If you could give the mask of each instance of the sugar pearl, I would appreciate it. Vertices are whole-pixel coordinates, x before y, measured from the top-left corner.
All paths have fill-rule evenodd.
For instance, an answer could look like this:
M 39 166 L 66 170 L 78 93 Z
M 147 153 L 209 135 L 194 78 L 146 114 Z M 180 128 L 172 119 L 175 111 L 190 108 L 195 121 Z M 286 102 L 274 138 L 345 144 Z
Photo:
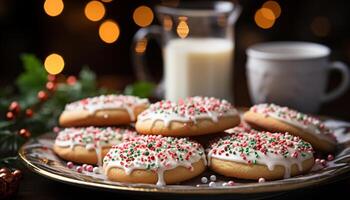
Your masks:
M 87 169 L 88 164 L 87 166 L 87 164 L 83 164 L 82 167 L 85 172 Z
M 258 182 L 260 183 L 264 183 L 265 181 L 265 179 L 263 178 L 259 178 Z
M 228 183 L 225 182 L 221 185 L 224 186 L 228 186 Z
M 207 177 L 202 177 L 201 180 L 202 183 L 204 184 L 208 182 L 208 181 Z
M 74 164 L 71 162 L 67 162 L 67 166 L 69 169 L 73 168 Z
M 327 163 L 325 159 L 321 159 L 320 162 L 324 167 Z
M 233 181 L 229 181 L 227 184 L 230 186 L 234 186 L 235 184 L 235 182 Z
M 334 156 L 331 154 L 330 154 L 327 156 L 327 160 L 330 161 L 334 160 Z
M 76 168 L 76 170 L 78 173 L 82 173 L 83 169 L 83 167 L 79 166 Z
M 320 159 L 316 158 L 318 159 L 315 159 L 315 163 L 318 164 L 320 163 Z
M 93 167 L 93 173 L 97 174 L 100 173 L 99 170 L 99 168 L 97 167 Z
M 216 183 L 214 182 L 210 182 L 209 185 L 209 187 L 213 187 L 216 186 Z
M 215 175 L 211 175 L 210 178 L 211 181 L 216 181 L 216 176 Z
M 93 166 L 91 165 L 87 165 L 86 170 L 89 172 L 93 172 Z

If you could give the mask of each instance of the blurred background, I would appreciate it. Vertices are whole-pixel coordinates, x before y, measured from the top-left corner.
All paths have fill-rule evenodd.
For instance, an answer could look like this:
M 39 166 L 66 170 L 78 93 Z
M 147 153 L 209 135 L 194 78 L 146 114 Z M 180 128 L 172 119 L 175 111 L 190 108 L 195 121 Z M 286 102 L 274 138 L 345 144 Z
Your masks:
M 154 5 L 161 4 L 175 6 L 179 5 L 179 0 L 130 0 L 126 1 L 118 0 L 100 0 L 96 1 L 82 0 L 28 0 L 24 1 L 16 0 L 0 0 L 0 87 L 13 83 L 13 81 L 23 70 L 19 56 L 23 53 L 32 53 L 38 56 L 43 61 L 51 55 L 52 62 L 62 62 L 62 58 L 65 64 L 60 73 L 67 75 L 76 75 L 85 66 L 89 66 L 98 76 L 99 84 L 108 87 L 119 90 L 136 80 L 131 60 L 131 52 L 146 53 L 148 60 L 148 65 L 159 80 L 162 74 L 162 63 L 161 50 L 155 42 L 141 43 L 132 50 L 131 45 L 133 36 L 139 28 L 159 23 L 154 13 Z M 298 40 L 315 42 L 327 45 L 332 49 L 331 59 L 343 61 L 350 65 L 350 28 L 348 20 L 350 16 L 350 1 L 306 0 L 276 0 L 272 1 L 254 0 L 242 0 L 237 2 L 243 6 L 243 12 L 236 25 L 236 46 L 234 64 L 234 85 L 235 105 L 240 106 L 250 106 L 250 100 L 247 88 L 245 73 L 245 49 L 252 44 L 265 41 L 284 40 Z M 343 119 L 350 120 L 350 91 L 331 103 L 324 104 L 321 110 L 321 114 L 334 116 Z M 335 73 L 330 76 L 330 89 L 338 84 L 340 80 L 340 75 Z

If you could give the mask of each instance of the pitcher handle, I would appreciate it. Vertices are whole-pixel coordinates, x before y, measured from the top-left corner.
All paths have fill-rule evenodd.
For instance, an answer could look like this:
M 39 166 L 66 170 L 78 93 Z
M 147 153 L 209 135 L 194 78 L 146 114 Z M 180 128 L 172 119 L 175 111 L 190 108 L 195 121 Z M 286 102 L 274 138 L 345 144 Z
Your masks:
M 145 57 L 145 53 L 146 47 L 148 42 L 151 38 L 156 40 L 159 45 L 161 44 L 161 40 L 163 36 L 162 33 L 162 26 L 153 25 L 146 28 L 142 28 L 137 31 L 133 38 L 132 47 L 131 52 L 132 50 L 132 60 L 133 66 L 136 76 L 138 80 L 147 81 L 154 81 L 154 79 L 150 73 L 146 65 Z

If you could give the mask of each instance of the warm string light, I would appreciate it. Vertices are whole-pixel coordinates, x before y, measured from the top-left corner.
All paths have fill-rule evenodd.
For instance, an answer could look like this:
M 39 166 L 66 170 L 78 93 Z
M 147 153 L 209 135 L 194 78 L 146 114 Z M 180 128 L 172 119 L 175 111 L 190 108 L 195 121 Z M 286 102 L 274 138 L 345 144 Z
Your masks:
M 271 10 L 273 12 L 276 19 L 279 18 L 279 17 L 281 13 L 281 8 L 279 4 L 275 1 L 268 1 L 264 3 L 262 7 L 262 8 L 266 8 Z
M 260 8 L 255 14 L 254 18 L 256 23 L 260 28 L 267 29 L 271 28 L 274 25 L 275 21 L 275 17 L 273 13 L 270 9 L 264 8 Z
M 101 2 L 97 1 L 90 1 L 85 7 L 85 14 L 88 19 L 92 21 L 98 21 L 102 19 L 104 17 L 105 13 L 105 8 L 103 4 Z
M 114 0 L 100 0 L 105 3 L 109 3 L 113 1 Z
M 187 17 L 179 17 L 179 23 L 177 27 L 177 33 L 179 37 L 183 39 L 187 37 L 189 33 L 189 27 L 186 21 L 187 19 Z
M 173 23 L 173 22 L 170 16 L 164 16 L 163 21 L 163 26 L 164 30 L 169 31 L 172 29 Z
M 255 23 L 261 28 L 266 29 L 272 28 L 277 19 L 281 14 L 281 8 L 279 4 L 275 1 L 268 1 L 264 3 L 261 8 L 257 10 L 254 16 Z
M 118 25 L 115 21 L 111 20 L 106 20 L 100 25 L 99 30 L 99 35 L 102 40 L 106 43 L 111 43 L 115 42 L 118 38 L 120 34 L 120 30 Z
M 64 64 L 64 60 L 61 55 L 57 54 L 58 53 L 53 53 L 46 57 L 45 62 L 44 60 L 44 65 L 45 69 L 48 73 L 52 75 L 56 75 L 60 73 L 61 73 L 64 68 L 65 62 Z
M 135 52 L 141 54 L 145 52 L 147 45 L 148 42 L 146 38 L 144 38 L 140 40 L 136 43 L 135 50 Z
M 64 8 L 64 4 L 62 0 L 45 0 L 44 5 L 44 10 L 46 14 L 53 17 L 57 16 L 61 14 Z
M 147 6 L 138 6 L 133 13 L 133 19 L 136 24 L 141 27 L 145 27 L 150 25 L 152 22 L 154 18 L 154 15 L 152 9 Z

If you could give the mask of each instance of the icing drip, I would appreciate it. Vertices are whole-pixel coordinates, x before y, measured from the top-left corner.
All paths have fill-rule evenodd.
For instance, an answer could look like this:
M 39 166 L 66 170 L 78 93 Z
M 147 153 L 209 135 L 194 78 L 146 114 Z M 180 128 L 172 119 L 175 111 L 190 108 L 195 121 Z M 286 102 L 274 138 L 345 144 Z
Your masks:
M 125 109 L 128 113 L 132 121 L 135 121 L 136 118 L 134 112 L 134 108 L 141 105 L 146 105 L 146 107 L 149 103 L 148 99 L 143 99 L 136 97 L 132 96 L 116 95 L 100 95 L 102 96 L 93 97 L 80 100 L 66 105 L 65 110 L 67 111 L 86 110 L 93 114 L 94 113 L 99 110 L 108 109 Z
M 214 122 L 217 122 L 219 117 L 232 116 L 238 115 L 237 111 L 230 103 L 225 100 L 221 100 L 211 97 L 198 97 L 191 97 L 184 100 L 179 100 L 178 103 L 164 100 L 151 105 L 148 109 L 143 112 L 138 116 L 138 120 L 143 121 L 152 119 L 153 123 L 158 120 L 162 120 L 167 128 L 172 121 L 186 122 L 191 122 L 196 123 L 198 119 L 210 119 Z
M 166 184 L 164 178 L 164 172 L 180 166 L 193 170 L 192 164 L 202 159 L 206 163 L 205 152 L 201 145 L 186 138 L 163 137 L 159 135 L 149 135 L 147 136 L 141 136 L 133 138 L 130 140 L 114 146 L 110 150 L 103 160 L 105 172 L 108 173 L 109 169 L 115 167 L 124 169 L 125 173 L 129 175 L 136 169 L 156 171 L 158 178 L 157 185 L 161 186 Z
M 282 121 L 291 125 L 299 128 L 315 136 L 320 139 L 328 141 L 332 143 L 336 143 L 335 137 L 332 131 L 328 128 L 318 119 L 291 109 L 287 107 L 283 107 L 273 104 L 260 104 L 252 107 L 250 110 L 254 112 L 263 114 L 268 117 L 271 117 L 278 120 Z
M 93 149 L 96 153 L 98 161 L 98 165 L 101 166 L 102 164 L 102 155 L 101 155 L 103 147 L 109 147 L 113 145 L 121 143 L 121 142 L 129 140 L 137 135 L 136 131 L 127 130 L 129 129 L 113 128 L 109 127 L 105 128 L 91 127 L 87 127 L 85 128 L 66 128 L 59 132 L 57 137 L 55 141 L 55 145 L 65 148 L 73 148 L 78 145 L 83 146 L 89 151 Z
M 208 161 L 210 166 L 211 157 L 223 160 L 232 161 L 242 163 L 246 163 L 250 165 L 259 164 L 266 165 L 270 171 L 274 170 L 275 166 L 284 166 L 284 178 L 287 178 L 291 176 L 291 168 L 295 163 L 300 171 L 302 171 L 302 162 L 313 157 L 313 150 L 311 144 L 302 140 L 298 137 L 293 136 L 287 133 L 279 133 L 261 132 L 242 127 L 237 127 L 228 130 L 229 135 L 213 143 L 208 150 Z

